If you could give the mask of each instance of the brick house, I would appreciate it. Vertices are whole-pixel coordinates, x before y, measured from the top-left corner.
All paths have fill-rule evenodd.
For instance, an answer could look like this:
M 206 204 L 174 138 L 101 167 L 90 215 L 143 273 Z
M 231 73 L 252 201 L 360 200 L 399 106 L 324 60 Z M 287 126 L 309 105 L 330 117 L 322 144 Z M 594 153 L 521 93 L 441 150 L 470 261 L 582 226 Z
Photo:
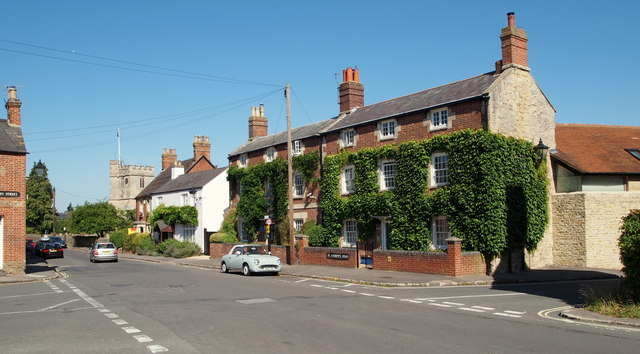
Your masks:
M 640 209 L 640 126 L 620 126 L 565 124 L 556 124 L 557 149 L 551 153 L 555 191 L 552 195 L 554 228 L 553 241 L 553 258 L 556 265 L 565 266 L 618 269 L 622 268 L 617 243 L 623 218 L 633 209 Z
M 555 111 L 531 75 L 527 55 L 527 36 L 524 30 L 515 26 L 515 14 L 508 13 L 508 26 L 501 30 L 502 59 L 495 62 L 495 70 L 466 79 L 371 105 L 365 105 L 364 88 L 358 70 L 349 68 L 343 71 L 343 81 L 339 86 L 340 111 L 337 117 L 294 129 L 292 135 L 294 154 L 318 150 L 320 154 L 320 172 L 323 158 L 344 151 L 355 151 L 415 140 L 423 140 L 465 129 L 484 130 L 534 142 L 541 140 L 551 148 L 555 148 Z M 286 133 L 267 135 L 265 109 L 253 107 L 249 123 L 249 141 L 228 154 L 230 166 L 244 167 L 269 161 L 274 156 L 286 158 Z M 321 221 L 323 211 L 318 208 L 318 195 L 308 188 L 313 186 L 304 181 L 297 183 L 294 177 L 294 217 L 299 225 L 308 220 Z M 378 163 L 378 177 L 380 190 L 393 189 L 397 163 L 383 160 Z M 446 217 L 437 217 L 432 220 L 435 247 L 447 249 L 448 245 L 443 241 L 450 237 Z M 543 242 L 536 253 L 528 255 L 527 264 L 534 266 L 552 265 L 552 249 Z M 382 251 L 386 250 L 387 217 L 381 214 L 370 247 Z M 357 240 L 357 228 L 354 220 L 344 220 L 340 246 L 352 248 Z M 341 193 L 346 197 L 353 193 L 354 169 L 345 165 L 341 175 Z M 447 153 L 431 155 L 433 175 L 447 176 Z M 239 186 L 231 186 L 230 195 L 232 205 L 239 200 Z M 448 182 L 433 180 L 430 187 L 436 188 Z M 545 239 L 553 230 L 549 226 Z
M 228 206 L 227 200 L 229 187 L 226 177 L 227 168 L 218 168 L 210 162 L 210 141 L 208 136 L 195 136 L 193 145 L 194 151 L 193 158 L 179 161 L 175 149 L 163 148 L 162 159 L 162 172 L 147 185 L 136 197 L 136 220 L 133 225 L 140 232 L 152 232 L 157 242 L 169 238 L 175 238 L 181 241 L 191 241 L 197 243 L 208 254 L 208 236 L 212 233 L 217 231 L 222 222 L 223 216 Z M 175 225 L 175 230 L 169 225 L 150 225 L 148 218 L 153 209 L 162 204 L 169 206 L 194 206 L 198 211 L 198 225 Z
M 7 119 L 0 119 L 0 273 L 17 274 L 24 274 L 25 264 L 26 214 L 26 158 L 27 152 L 21 130 L 21 102 L 17 97 L 15 87 L 8 87 L 8 99 L 5 105 L 7 112 Z

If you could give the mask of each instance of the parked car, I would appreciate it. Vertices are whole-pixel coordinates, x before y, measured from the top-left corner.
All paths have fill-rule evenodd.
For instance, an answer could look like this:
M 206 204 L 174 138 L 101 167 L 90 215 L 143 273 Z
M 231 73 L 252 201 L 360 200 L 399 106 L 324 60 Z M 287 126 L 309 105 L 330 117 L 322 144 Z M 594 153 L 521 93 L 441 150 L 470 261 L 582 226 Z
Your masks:
M 113 243 L 109 242 L 101 242 L 93 245 L 89 252 L 90 262 L 107 261 L 111 261 L 118 262 L 118 252 L 116 247 Z
M 267 251 L 265 247 L 256 245 L 239 245 L 233 247 L 228 254 L 224 255 L 221 260 L 221 271 L 226 273 L 232 270 L 240 270 L 243 275 L 247 276 L 253 273 L 272 273 L 277 276 L 281 269 L 281 261 L 278 257 L 270 255 Z
M 41 257 L 45 259 L 50 258 L 64 258 L 64 251 L 62 247 L 58 244 L 56 243 L 44 243 L 42 248 L 40 252 Z
M 36 243 L 32 240 L 34 239 L 26 239 L 26 250 L 27 254 L 35 254 Z
M 51 236 L 50 238 L 50 242 L 60 244 L 61 247 L 63 248 L 67 248 L 67 246 L 66 241 L 62 238 L 58 236 Z

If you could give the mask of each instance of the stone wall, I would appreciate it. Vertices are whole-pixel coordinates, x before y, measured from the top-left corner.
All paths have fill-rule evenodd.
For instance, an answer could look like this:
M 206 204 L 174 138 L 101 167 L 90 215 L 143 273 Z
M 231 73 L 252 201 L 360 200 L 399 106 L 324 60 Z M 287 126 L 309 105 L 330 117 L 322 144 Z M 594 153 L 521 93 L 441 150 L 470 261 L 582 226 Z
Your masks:
M 623 217 L 627 215 L 631 209 L 640 209 L 640 193 L 632 192 L 608 192 L 594 193 L 576 192 L 578 193 L 558 194 L 552 195 L 553 200 L 554 234 L 554 264 L 558 266 L 569 266 L 612 269 L 621 269 L 622 265 L 619 258 L 619 249 L 617 244 Z

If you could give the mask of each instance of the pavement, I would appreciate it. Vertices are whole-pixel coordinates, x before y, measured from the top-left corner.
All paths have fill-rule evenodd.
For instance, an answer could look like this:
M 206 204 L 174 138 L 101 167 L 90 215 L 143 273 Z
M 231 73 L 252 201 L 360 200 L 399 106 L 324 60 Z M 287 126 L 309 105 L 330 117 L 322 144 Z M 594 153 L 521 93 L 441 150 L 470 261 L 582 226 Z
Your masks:
M 618 279 L 623 274 L 617 270 L 583 268 L 545 268 L 513 273 L 496 274 L 491 276 L 484 275 L 450 276 L 404 272 L 386 271 L 364 268 L 353 268 L 310 265 L 288 265 L 284 264 L 281 273 L 283 275 L 293 276 L 386 287 L 423 287 L 446 286 L 519 284 L 524 283 L 548 283 L 566 281 L 606 279 Z M 0 276 L 0 284 L 40 281 L 51 279 L 58 277 L 57 270 L 38 257 L 28 257 L 24 275 L 8 275 Z M 179 259 L 167 257 L 149 256 L 124 253 L 119 253 L 120 259 L 126 259 L 216 270 L 220 270 L 220 259 L 210 259 L 207 255 Z M 574 308 L 560 312 L 560 316 L 574 320 L 636 327 L 640 328 L 640 319 L 626 319 L 600 315 L 580 308 Z M 77 249 L 85 253 L 87 249 Z

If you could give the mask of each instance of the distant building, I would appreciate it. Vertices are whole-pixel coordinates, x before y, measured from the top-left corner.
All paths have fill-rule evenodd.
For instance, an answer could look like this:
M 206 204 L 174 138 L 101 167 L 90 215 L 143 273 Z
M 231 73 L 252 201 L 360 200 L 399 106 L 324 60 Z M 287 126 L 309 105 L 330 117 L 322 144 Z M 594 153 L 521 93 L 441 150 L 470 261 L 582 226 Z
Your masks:
M 135 198 L 154 178 L 154 166 L 128 165 L 124 165 L 118 160 L 110 160 L 110 192 L 109 203 L 113 205 L 118 209 L 123 210 L 133 210 L 136 206 Z
M 23 274 L 26 264 L 25 255 L 26 223 L 26 157 L 27 153 L 21 129 L 21 102 L 17 97 L 15 87 L 8 87 L 8 99 L 5 105 L 7 112 L 7 119 L 0 119 L 0 273 L 17 274 Z

